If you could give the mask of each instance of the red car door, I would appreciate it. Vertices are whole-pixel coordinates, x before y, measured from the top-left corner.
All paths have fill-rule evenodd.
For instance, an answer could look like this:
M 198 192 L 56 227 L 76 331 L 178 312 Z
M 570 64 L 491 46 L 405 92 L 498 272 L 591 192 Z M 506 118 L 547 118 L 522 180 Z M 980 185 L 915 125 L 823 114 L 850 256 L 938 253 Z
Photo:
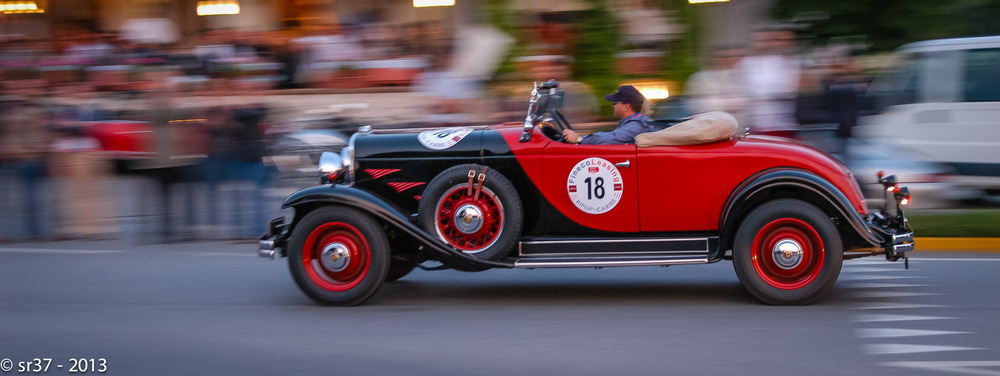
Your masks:
M 581 225 L 602 231 L 631 232 L 639 232 L 636 163 L 636 145 L 581 145 L 551 142 L 544 149 L 542 161 L 543 181 L 542 191 L 546 197 L 560 212 Z
M 780 165 L 780 161 L 775 161 L 776 156 L 765 153 L 757 154 L 745 147 L 740 149 L 733 140 L 709 144 L 685 146 L 663 146 L 639 148 L 636 155 L 642 170 L 638 171 L 639 179 L 639 193 L 641 199 L 640 228 L 644 232 L 709 231 L 718 230 L 721 213 L 729 197 L 741 182 L 756 172 L 771 166 Z

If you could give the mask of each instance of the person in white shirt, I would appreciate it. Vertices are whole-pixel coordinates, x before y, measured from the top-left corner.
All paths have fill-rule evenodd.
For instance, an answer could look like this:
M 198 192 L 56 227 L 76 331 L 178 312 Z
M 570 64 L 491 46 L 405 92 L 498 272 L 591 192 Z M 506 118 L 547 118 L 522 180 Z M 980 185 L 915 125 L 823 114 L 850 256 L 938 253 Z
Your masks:
M 754 33 L 754 55 L 745 57 L 736 65 L 746 91 L 750 98 L 749 110 L 747 120 L 752 133 L 786 137 L 794 137 L 798 127 L 795 117 L 795 100 L 798 89 L 800 65 L 798 59 L 792 54 L 795 43 L 795 34 L 787 30 L 762 30 Z
M 699 71 L 690 77 L 685 87 L 684 93 L 689 98 L 688 103 L 689 109 L 696 113 L 702 113 L 712 111 L 725 111 L 735 116 L 741 125 L 746 123 L 745 113 L 749 104 L 749 100 L 738 72 L 734 67 L 744 55 L 742 49 L 733 47 L 721 47 L 714 52 L 710 68 Z

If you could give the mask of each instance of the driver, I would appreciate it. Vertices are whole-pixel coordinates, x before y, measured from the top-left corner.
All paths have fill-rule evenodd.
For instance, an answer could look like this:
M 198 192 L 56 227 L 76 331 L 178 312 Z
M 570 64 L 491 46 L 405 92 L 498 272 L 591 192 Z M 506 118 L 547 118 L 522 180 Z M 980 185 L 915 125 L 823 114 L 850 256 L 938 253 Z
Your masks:
M 655 131 L 654 127 L 650 123 L 649 119 L 641 113 L 641 109 L 646 99 L 636 88 L 630 85 L 623 85 L 618 88 L 616 92 L 605 96 L 606 100 L 612 102 L 615 117 L 621 119 L 616 129 L 610 131 L 596 132 L 585 137 L 570 129 L 562 130 L 565 141 L 570 143 L 594 145 L 627 144 L 634 143 L 634 137 L 641 133 Z

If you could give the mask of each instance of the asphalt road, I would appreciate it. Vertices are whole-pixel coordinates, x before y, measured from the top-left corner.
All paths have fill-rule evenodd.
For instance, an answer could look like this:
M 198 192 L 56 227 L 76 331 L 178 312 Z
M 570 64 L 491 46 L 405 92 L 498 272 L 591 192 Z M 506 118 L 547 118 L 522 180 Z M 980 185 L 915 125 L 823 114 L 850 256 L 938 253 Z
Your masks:
M 2 374 L 29 374 L 37 357 L 50 374 L 65 374 L 82 359 L 114 375 L 307 375 L 776 375 L 1000 375 L 1000 290 L 996 287 L 1000 258 L 996 253 L 914 253 L 909 271 L 902 264 L 870 259 L 848 261 L 836 287 L 823 300 L 806 307 L 771 307 L 756 302 L 739 284 L 730 262 L 693 266 L 588 269 L 496 270 L 478 273 L 416 271 L 399 282 L 386 285 L 364 306 L 347 308 L 319 307 L 306 298 L 292 282 L 285 260 L 269 261 L 256 257 L 254 244 L 223 242 L 138 246 L 121 242 L 0 245 L 0 370 Z

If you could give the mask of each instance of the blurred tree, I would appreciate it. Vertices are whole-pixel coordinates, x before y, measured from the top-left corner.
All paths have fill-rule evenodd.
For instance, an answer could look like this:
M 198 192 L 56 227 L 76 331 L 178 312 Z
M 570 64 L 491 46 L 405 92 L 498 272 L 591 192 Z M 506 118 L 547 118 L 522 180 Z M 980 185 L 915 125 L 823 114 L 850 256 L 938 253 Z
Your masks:
M 487 21 L 492 25 L 501 31 L 512 37 L 516 40 L 501 63 L 496 73 L 500 75 L 510 74 L 516 71 L 516 67 L 512 58 L 523 55 L 525 48 L 521 35 L 518 31 L 518 27 L 512 19 L 515 14 L 511 9 L 509 0 L 486 0 L 487 17 Z
M 809 32 L 816 38 L 822 40 L 839 37 L 854 36 L 864 36 L 872 51 L 890 51 L 906 43 L 929 39 L 992 34 L 1000 34 L 1000 24 L 994 21 L 1000 10 L 1000 2 L 993 0 L 863 0 L 841 1 L 813 0 L 776 0 L 771 15 L 780 20 L 809 22 Z
M 671 41 L 666 51 L 665 65 L 662 70 L 665 78 L 677 84 L 676 88 L 683 88 L 687 79 L 701 68 L 699 64 L 701 32 L 700 22 L 701 16 L 699 11 L 700 7 L 689 4 L 687 0 L 661 0 L 661 5 L 664 10 L 673 11 L 675 15 L 675 20 L 684 27 L 679 38 Z

